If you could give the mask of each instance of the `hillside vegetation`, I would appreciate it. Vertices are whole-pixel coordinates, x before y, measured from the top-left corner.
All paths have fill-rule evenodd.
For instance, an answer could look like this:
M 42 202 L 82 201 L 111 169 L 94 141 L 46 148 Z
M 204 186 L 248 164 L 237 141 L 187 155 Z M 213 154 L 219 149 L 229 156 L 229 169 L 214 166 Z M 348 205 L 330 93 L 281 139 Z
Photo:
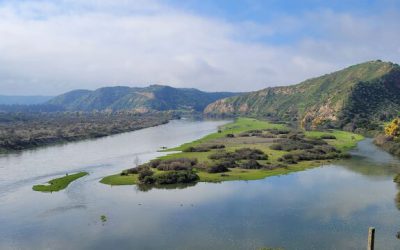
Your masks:
M 230 97 L 219 100 L 207 106 L 204 112 L 209 115 L 222 115 L 233 116 L 244 115 L 248 116 L 265 117 L 294 121 L 305 128 L 330 127 L 338 127 L 353 131 L 358 128 L 375 129 L 380 123 L 396 116 L 400 109 L 400 65 L 377 60 L 355 65 L 339 71 L 308 80 L 296 85 L 284 87 L 272 87 L 239 96 Z
M 98 89 L 93 91 L 87 90 L 75 90 L 61 95 L 52 99 L 47 103 L 53 105 L 60 106 L 67 110 L 72 111 L 115 110 L 132 110 L 143 113 L 154 110 L 159 111 L 175 110 L 196 111 L 201 112 L 209 104 L 219 99 L 235 95 L 234 93 L 226 92 L 213 92 L 215 93 L 204 92 L 196 89 L 182 88 L 175 88 L 167 86 L 155 85 L 142 88 L 134 87 L 136 88 L 124 87 L 107 87 Z

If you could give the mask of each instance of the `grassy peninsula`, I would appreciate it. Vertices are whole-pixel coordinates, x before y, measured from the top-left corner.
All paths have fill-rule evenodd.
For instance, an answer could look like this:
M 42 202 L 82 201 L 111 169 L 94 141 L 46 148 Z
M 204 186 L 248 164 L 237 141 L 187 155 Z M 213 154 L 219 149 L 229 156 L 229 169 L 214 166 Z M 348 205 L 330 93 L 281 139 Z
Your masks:
M 184 144 L 178 147 L 166 150 L 167 151 L 175 152 L 134 168 L 125 170 L 120 173 L 102 178 L 101 183 L 112 185 L 153 184 L 157 185 L 194 182 L 198 181 L 209 182 L 216 182 L 234 180 L 250 180 L 261 179 L 269 176 L 285 174 L 318 166 L 326 162 L 348 156 L 347 151 L 356 146 L 357 142 L 363 139 L 362 135 L 336 130 L 314 131 L 305 131 L 291 128 L 285 124 L 275 123 L 249 118 L 238 118 L 233 122 L 221 127 L 218 132 L 210 134 L 198 140 Z
M 31 188 L 35 191 L 46 192 L 54 192 L 59 191 L 64 189 L 72 182 L 78 179 L 87 175 L 89 174 L 86 172 L 78 172 L 80 173 L 70 174 L 72 175 L 67 175 L 63 177 L 50 180 L 48 185 L 36 185 Z

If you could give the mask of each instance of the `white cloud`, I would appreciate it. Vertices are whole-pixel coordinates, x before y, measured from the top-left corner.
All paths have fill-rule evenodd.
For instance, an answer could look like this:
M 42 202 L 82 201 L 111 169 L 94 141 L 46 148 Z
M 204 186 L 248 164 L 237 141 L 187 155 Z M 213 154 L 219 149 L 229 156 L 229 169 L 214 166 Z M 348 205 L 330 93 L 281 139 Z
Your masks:
M 399 62 L 398 45 L 400 35 L 396 30 L 400 20 L 399 13 L 391 13 L 383 16 L 357 17 L 344 13 L 335 13 L 328 10 L 320 14 L 310 13 L 297 17 L 283 17 L 271 23 L 261 24 L 248 21 L 241 23 L 232 23 L 222 20 L 190 14 L 164 5 L 157 1 L 92 1 L 20 1 L 0 4 L 0 94 L 55 94 L 75 88 L 95 88 L 108 85 L 147 85 L 152 83 L 167 84 L 179 87 L 194 87 L 206 90 L 222 90 L 243 91 L 260 89 L 269 86 L 295 83 L 306 78 L 326 73 L 357 62 L 380 58 Z M 319 36 L 305 36 L 282 45 L 268 44 L 268 38 L 286 34 L 311 28 Z

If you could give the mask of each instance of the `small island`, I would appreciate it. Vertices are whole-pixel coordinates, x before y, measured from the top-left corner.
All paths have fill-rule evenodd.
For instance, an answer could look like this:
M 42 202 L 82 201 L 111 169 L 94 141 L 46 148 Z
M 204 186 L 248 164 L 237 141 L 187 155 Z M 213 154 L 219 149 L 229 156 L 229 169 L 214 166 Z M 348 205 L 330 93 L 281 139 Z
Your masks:
M 144 164 L 125 170 L 118 174 L 105 177 L 100 182 L 104 184 L 115 185 L 132 185 L 132 184 L 161 186 L 170 184 L 202 182 L 217 182 L 235 180 L 253 180 L 303 170 L 321 165 L 332 160 L 350 157 L 347 151 L 356 146 L 357 142 L 363 139 L 363 136 L 349 132 L 337 130 L 313 131 L 306 131 L 291 127 L 283 123 L 276 123 L 249 118 L 238 118 L 233 122 L 221 127 L 218 132 L 207 135 L 203 138 L 165 151 L 180 151 L 156 159 Z
M 48 185 L 36 185 L 31 188 L 35 191 L 46 192 L 56 192 L 64 189 L 72 182 L 78 179 L 87 175 L 89 174 L 86 172 L 78 172 L 80 173 L 70 174 L 72 175 L 67 174 L 63 177 L 50 180 Z

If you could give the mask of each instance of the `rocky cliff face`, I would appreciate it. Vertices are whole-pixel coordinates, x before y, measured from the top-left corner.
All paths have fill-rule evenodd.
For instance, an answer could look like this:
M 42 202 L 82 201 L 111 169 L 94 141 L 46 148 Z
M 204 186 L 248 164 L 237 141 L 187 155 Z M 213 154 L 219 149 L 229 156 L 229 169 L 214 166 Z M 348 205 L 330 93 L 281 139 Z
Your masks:
M 307 80 L 299 84 L 286 87 L 273 87 L 239 96 L 231 97 L 216 101 L 205 108 L 204 112 L 209 115 L 249 115 L 261 117 L 274 117 L 285 120 L 298 121 L 303 127 L 310 128 L 329 124 L 331 126 L 359 126 L 371 120 L 375 121 L 395 116 L 400 109 L 400 66 L 392 63 L 379 61 L 372 61 L 349 67 L 339 71 L 319 77 Z

